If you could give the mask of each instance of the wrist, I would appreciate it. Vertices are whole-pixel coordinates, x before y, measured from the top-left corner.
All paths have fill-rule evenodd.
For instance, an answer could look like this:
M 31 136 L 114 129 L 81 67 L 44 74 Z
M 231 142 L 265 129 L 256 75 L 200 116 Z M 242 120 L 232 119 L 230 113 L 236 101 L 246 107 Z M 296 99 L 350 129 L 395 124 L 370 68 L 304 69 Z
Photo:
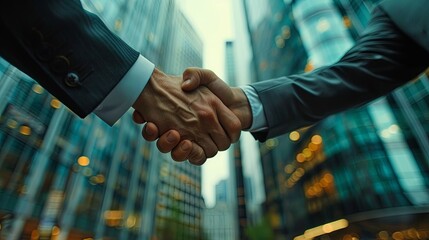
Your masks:
M 229 106 L 234 113 L 238 117 L 240 121 L 242 126 L 242 130 L 248 129 L 251 127 L 252 123 L 252 118 L 253 118 L 250 104 L 245 94 L 241 88 L 233 87 L 235 88 L 231 88 L 234 97 L 233 104 Z
M 144 99 L 149 95 L 153 95 L 153 89 L 156 84 L 155 82 L 165 76 L 165 75 L 163 72 L 156 68 L 155 67 L 146 85 L 132 106 L 133 108 L 137 110 L 141 107 L 144 102 L 148 100 L 149 99 Z

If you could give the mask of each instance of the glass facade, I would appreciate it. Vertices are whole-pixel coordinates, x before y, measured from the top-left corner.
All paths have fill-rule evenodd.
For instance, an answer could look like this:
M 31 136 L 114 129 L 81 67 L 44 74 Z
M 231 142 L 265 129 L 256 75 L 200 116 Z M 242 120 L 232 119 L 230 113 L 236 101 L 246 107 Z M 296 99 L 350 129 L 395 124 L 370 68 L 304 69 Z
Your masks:
M 243 1 L 245 8 L 251 40 L 253 57 L 253 61 L 249 71 L 254 72 L 252 81 L 261 81 L 286 75 L 302 72 L 307 68 L 311 68 L 311 63 L 307 62 L 308 56 L 304 47 L 293 17 L 292 8 L 281 0 L 274 1 Z M 265 193 L 265 200 L 263 203 L 263 216 L 259 216 L 248 228 L 248 232 L 260 232 L 261 228 L 266 229 L 267 225 L 258 225 L 261 221 L 267 219 L 270 225 L 271 231 L 262 231 L 263 235 L 258 236 L 264 238 L 270 236 L 271 232 L 275 232 L 279 236 L 286 231 L 284 210 L 279 193 L 279 185 L 277 179 L 285 174 L 280 166 L 284 158 L 280 156 L 282 152 L 286 153 L 291 146 L 285 145 L 280 147 L 275 151 L 270 151 L 282 141 L 276 140 L 270 140 L 265 144 L 260 145 L 262 174 L 263 174 Z M 249 172 L 249 177 L 253 177 L 254 170 Z M 245 158 L 243 165 L 247 164 Z
M 201 168 L 186 164 L 175 164 L 168 155 L 160 154 L 155 145 L 144 141 L 141 136 L 141 127 L 134 124 L 130 112 L 126 113 L 112 128 L 93 115 L 81 119 L 77 117 L 33 80 L 0 58 L 0 235 L 0 239 L 157 239 L 203 239 L 201 214 L 204 204 L 201 194 Z M 82 5 L 87 9 L 99 15 L 109 28 L 162 69 L 174 69 L 166 56 L 175 55 L 174 63 L 180 67 L 202 65 L 202 43 L 185 18 L 175 6 L 175 1 L 102 1 L 83 1 Z M 169 39 L 167 25 L 175 29 L 175 33 L 183 39 L 180 46 L 165 48 L 178 41 Z
M 260 151 L 264 174 L 266 197 L 264 208 L 270 227 L 278 239 L 425 239 L 429 238 L 428 158 L 428 140 L 427 115 L 428 79 L 426 73 L 418 79 L 387 96 L 379 99 L 366 106 L 355 109 L 330 117 L 314 126 L 298 130 L 270 140 L 261 145 Z M 371 9 L 377 1 L 348 0 L 320 1 L 297 0 L 295 1 L 284 1 L 286 12 L 292 12 L 294 17 L 290 22 L 298 31 L 287 40 L 300 43 L 309 59 L 305 69 L 305 60 L 301 60 L 300 67 L 291 67 L 284 75 L 311 69 L 337 61 L 368 23 Z M 254 38 L 254 60 L 259 61 L 264 54 L 273 53 L 259 47 L 276 39 L 267 33 L 257 40 L 257 29 L 251 29 L 251 34 Z M 286 70 L 289 63 L 271 56 L 270 61 L 283 64 Z M 258 74 L 258 80 L 277 77 L 270 73 L 266 75 Z M 274 1 L 266 1 L 267 6 Z M 288 51 L 298 51 L 294 48 Z

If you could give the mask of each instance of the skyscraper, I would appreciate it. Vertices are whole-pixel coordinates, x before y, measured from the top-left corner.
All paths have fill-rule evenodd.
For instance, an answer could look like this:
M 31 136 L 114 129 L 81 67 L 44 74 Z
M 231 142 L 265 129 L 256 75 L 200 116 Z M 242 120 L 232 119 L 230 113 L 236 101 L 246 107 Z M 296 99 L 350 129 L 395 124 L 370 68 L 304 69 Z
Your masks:
M 247 25 L 252 46 L 253 59 L 249 72 L 253 73 L 252 78 L 256 81 L 260 81 L 285 75 L 303 72 L 307 64 L 307 53 L 304 48 L 293 18 L 291 7 L 282 1 L 241 1 L 246 13 Z M 284 173 L 281 165 L 284 160 L 282 153 L 290 151 L 290 146 L 283 144 L 281 138 L 270 140 L 263 144 L 260 144 L 261 164 L 263 173 L 265 192 L 265 201 L 263 205 L 263 216 L 258 220 L 268 219 L 274 232 L 278 232 L 280 236 L 285 232 L 285 221 L 286 216 L 282 214 L 284 207 L 281 202 L 280 187 L 278 180 L 283 178 Z M 278 151 L 271 151 L 274 147 Z
M 271 225 L 276 231 L 276 236 L 294 239 L 324 238 L 345 239 L 361 238 L 366 239 L 378 239 L 396 238 L 400 235 L 409 238 L 417 234 L 427 237 L 428 221 L 428 171 L 426 115 L 427 109 L 427 76 L 423 74 L 421 78 L 394 92 L 385 98 L 381 98 L 366 106 L 335 115 L 315 125 L 269 140 L 261 146 L 261 153 L 266 191 L 266 204 L 265 213 L 271 216 Z M 282 1 L 284 5 L 284 15 L 290 15 L 290 24 L 298 31 L 287 39 L 301 43 L 309 59 L 306 70 L 332 63 L 339 59 L 352 44 L 369 20 L 371 8 L 377 1 L 351 1 L 343 0 L 333 1 L 327 0 L 319 1 L 298 0 L 294 1 Z M 254 61 L 261 62 L 260 54 L 271 53 L 266 50 L 257 50 L 257 44 L 265 44 L 276 39 L 265 33 L 259 41 L 255 36 L 254 29 L 249 28 L 253 37 Z M 260 80 L 277 76 L 259 74 Z M 304 70 L 296 67 L 283 75 Z M 288 70 L 289 62 L 278 60 Z M 266 6 L 272 6 L 276 1 L 266 1 Z
M 168 155 L 159 153 L 154 144 L 146 143 L 140 135 L 141 128 L 133 123 L 130 113 L 125 114 L 113 127 L 109 127 L 99 119 L 91 115 L 82 120 L 78 118 L 34 81 L 0 58 L 0 114 L 0 238 L 11 239 L 41 238 L 58 239 L 148 239 L 160 236 L 159 230 L 164 226 L 161 222 L 162 217 L 176 220 L 177 227 L 173 237 L 199 239 L 202 233 L 200 229 L 203 201 L 201 195 L 201 169 L 187 164 L 174 164 Z M 110 29 L 162 69 L 170 69 L 171 73 L 184 66 L 202 66 L 202 42 L 175 5 L 175 1 L 133 1 L 117 0 L 108 2 L 99 0 L 91 1 L 82 0 L 82 4 L 87 9 L 99 15 Z M 180 46 L 169 47 L 180 42 L 171 38 L 167 24 L 182 39 Z
M 216 240 L 232 240 L 237 239 L 236 235 L 237 231 L 236 222 L 236 215 L 232 207 L 231 200 L 232 196 L 229 195 L 229 188 L 230 180 L 225 179 L 220 181 L 215 187 L 216 202 L 214 207 L 204 209 L 204 229 L 205 235 L 207 239 Z

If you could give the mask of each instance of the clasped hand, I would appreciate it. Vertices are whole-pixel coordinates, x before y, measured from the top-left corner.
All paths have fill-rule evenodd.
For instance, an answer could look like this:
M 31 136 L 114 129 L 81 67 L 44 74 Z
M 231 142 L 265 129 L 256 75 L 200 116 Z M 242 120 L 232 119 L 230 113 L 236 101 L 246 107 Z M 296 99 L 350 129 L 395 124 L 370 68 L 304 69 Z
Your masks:
M 144 90 L 133 106 L 135 110 L 132 117 L 137 124 L 147 122 L 142 131 L 142 136 L 149 141 L 154 141 L 158 138 L 157 147 L 162 153 L 171 152 L 172 158 L 176 161 L 189 160 L 191 164 L 202 165 L 207 159 L 216 155 L 218 151 L 223 151 L 230 147 L 231 143 L 238 141 L 241 130 L 249 127 L 251 123 L 251 116 L 250 107 L 242 90 L 238 88 L 231 88 L 215 75 L 212 71 L 198 68 L 188 68 L 183 74 L 184 82 L 181 77 L 169 76 L 156 69 Z

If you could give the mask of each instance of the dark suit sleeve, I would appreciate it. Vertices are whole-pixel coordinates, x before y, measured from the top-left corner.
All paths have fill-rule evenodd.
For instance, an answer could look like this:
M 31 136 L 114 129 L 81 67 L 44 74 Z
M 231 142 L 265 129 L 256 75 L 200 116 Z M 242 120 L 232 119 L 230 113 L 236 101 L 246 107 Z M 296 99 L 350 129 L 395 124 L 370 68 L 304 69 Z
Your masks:
M 45 88 L 79 116 L 84 117 L 94 110 L 124 76 L 140 55 L 110 31 L 97 16 L 84 10 L 79 0 L 17 0 L 15 1 L 3 1 L 0 11 L 0 56 L 37 81 Z
M 330 115 L 355 106 L 361 105 L 387 93 L 413 79 L 425 70 L 429 64 L 429 53 L 402 32 L 387 16 L 382 9 L 378 8 L 374 12 L 373 17 L 369 24 L 367 29 L 354 46 L 335 64 L 315 70 L 311 73 L 286 77 L 260 82 L 253 85 L 260 97 L 267 120 L 268 130 L 254 134 L 255 138 L 262 141 L 314 123 Z
M 374 12 L 373 17 L 369 24 L 367 29 L 354 46 L 335 64 L 315 70 L 311 73 L 286 77 L 260 82 L 252 85 L 256 90 L 263 105 L 268 126 L 268 130 L 254 134 L 255 138 L 262 141 L 314 123 L 330 115 L 355 106 L 361 105 L 387 93 L 413 79 L 425 70 L 429 64 L 429 53 L 398 29 L 381 9 L 377 8 Z

